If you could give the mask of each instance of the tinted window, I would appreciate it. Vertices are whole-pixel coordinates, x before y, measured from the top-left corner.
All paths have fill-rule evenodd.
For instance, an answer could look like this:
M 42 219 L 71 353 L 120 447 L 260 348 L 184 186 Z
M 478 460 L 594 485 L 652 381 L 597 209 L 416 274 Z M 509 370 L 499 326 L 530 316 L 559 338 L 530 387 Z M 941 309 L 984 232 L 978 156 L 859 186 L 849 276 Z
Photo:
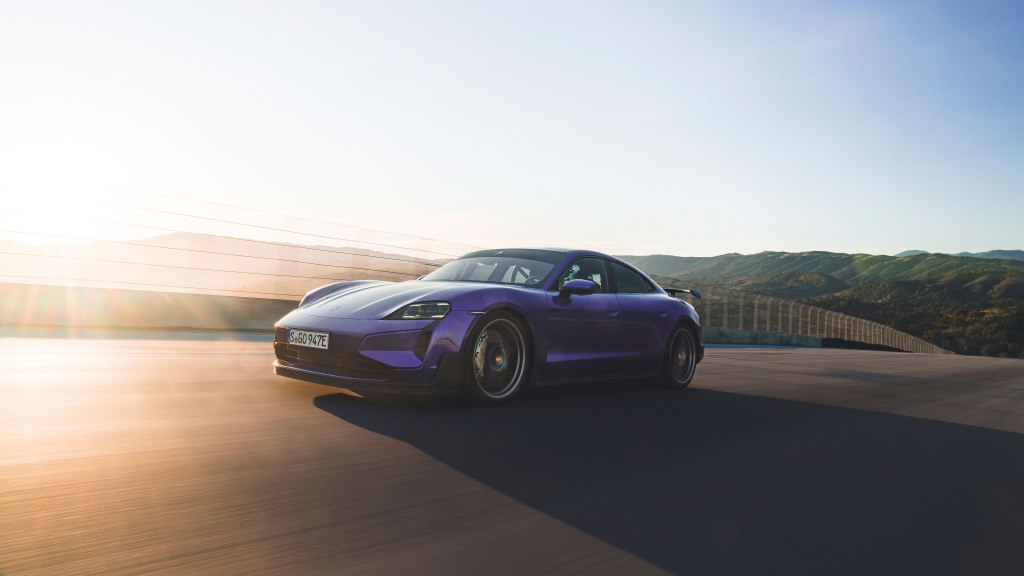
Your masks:
M 605 261 L 599 258 L 589 257 L 576 259 L 562 274 L 555 288 L 560 290 L 565 283 L 573 279 L 581 278 L 590 280 L 598 284 L 598 288 L 597 292 L 607 292 L 606 272 Z
M 615 278 L 617 293 L 647 293 L 651 292 L 655 289 L 652 284 L 646 280 L 643 276 L 632 270 L 615 262 L 611 262 L 611 266 Z
M 514 284 L 539 288 L 555 266 L 550 263 L 541 261 L 498 255 L 476 256 L 470 255 L 448 263 L 423 278 L 430 281 L 447 280 Z
M 481 261 L 467 264 L 466 271 L 464 274 L 466 280 L 485 282 L 489 279 L 497 267 L 498 263 L 491 261 Z

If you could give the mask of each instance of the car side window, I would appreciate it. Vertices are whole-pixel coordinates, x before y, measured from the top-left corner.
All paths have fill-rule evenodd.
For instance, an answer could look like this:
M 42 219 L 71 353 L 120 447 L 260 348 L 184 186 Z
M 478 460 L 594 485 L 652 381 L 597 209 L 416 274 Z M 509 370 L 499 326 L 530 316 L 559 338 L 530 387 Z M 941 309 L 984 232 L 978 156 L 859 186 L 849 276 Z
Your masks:
M 576 260 L 565 270 L 559 278 L 556 288 L 559 290 L 570 280 L 580 278 L 591 280 L 599 286 L 596 292 L 601 293 L 608 292 L 605 261 L 603 259 L 591 257 L 584 257 Z
M 630 269 L 615 262 L 611 262 L 612 271 L 614 275 L 617 293 L 625 294 L 636 293 L 649 293 L 654 290 L 654 286 L 641 275 Z

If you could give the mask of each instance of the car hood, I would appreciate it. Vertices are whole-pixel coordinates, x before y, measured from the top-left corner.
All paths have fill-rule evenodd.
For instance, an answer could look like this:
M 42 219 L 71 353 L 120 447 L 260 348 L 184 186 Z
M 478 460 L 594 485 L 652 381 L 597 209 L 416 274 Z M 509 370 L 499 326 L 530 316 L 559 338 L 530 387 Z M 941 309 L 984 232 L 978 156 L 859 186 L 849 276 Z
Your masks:
M 452 300 L 466 293 L 495 286 L 479 283 L 467 283 L 424 281 L 409 281 L 398 283 L 385 282 L 375 283 L 361 283 L 355 286 L 344 287 L 301 308 L 302 313 L 325 317 L 356 319 L 380 319 L 412 303 L 430 301 L 448 301 L 454 308 L 458 307 Z

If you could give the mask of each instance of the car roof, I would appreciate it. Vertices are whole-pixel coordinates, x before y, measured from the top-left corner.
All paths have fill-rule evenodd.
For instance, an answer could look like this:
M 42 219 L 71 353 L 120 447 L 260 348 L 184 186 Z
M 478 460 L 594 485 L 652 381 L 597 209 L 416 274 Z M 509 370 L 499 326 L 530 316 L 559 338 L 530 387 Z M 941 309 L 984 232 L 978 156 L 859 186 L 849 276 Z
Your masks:
M 557 247 L 543 247 L 533 248 L 511 247 L 499 248 L 479 250 L 468 253 L 461 257 L 482 256 L 495 255 L 501 252 L 526 252 L 535 251 L 561 254 L 564 258 L 574 258 L 590 256 L 606 258 L 621 262 L 619 258 L 594 250 Z
M 560 255 L 562 261 L 591 256 L 608 259 L 625 265 L 636 270 L 636 267 L 614 256 L 594 250 L 584 249 L 550 247 L 534 248 L 506 247 L 473 251 L 461 257 L 486 256 L 496 255 L 502 252 L 517 253 L 531 252 L 529 251 L 546 252 Z

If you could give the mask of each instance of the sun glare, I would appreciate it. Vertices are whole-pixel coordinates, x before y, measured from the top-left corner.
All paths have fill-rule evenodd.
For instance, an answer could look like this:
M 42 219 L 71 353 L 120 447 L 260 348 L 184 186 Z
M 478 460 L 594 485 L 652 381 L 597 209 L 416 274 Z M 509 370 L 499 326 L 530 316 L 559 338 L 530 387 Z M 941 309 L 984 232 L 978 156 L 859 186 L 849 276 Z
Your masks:
M 64 188 L 22 190 L 5 193 L 9 198 L 0 209 L 0 241 L 6 240 L 28 245 L 40 245 L 57 242 L 76 244 L 87 244 L 98 241 L 148 237 L 159 233 L 132 225 L 130 218 L 126 218 L 125 210 L 109 203 L 118 200 L 117 196 Z

